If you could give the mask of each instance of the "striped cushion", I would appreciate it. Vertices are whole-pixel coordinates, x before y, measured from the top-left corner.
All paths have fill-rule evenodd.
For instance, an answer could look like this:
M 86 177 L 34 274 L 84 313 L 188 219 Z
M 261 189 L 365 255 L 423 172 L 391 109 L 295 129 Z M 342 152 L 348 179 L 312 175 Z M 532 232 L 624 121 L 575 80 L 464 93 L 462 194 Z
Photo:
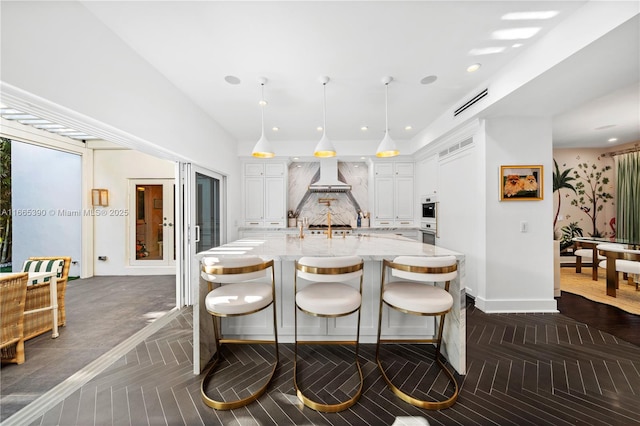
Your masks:
M 56 278 L 61 278 L 63 273 L 64 263 L 64 259 L 59 259 L 55 260 L 26 260 L 23 265 L 22 272 L 44 272 L 57 271 Z M 27 284 L 32 285 L 39 284 L 45 282 L 49 282 L 51 277 L 47 277 L 43 279 L 32 280 Z

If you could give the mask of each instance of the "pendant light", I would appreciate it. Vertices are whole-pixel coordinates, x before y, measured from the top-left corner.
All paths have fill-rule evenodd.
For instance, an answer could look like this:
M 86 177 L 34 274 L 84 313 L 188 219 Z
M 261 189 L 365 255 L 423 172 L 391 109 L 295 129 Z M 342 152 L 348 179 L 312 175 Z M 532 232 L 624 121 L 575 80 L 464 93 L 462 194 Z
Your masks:
M 273 158 L 275 154 L 269 142 L 265 136 L 264 127 L 264 108 L 267 103 L 264 99 L 264 86 L 268 80 L 264 77 L 262 77 L 258 80 L 261 85 L 261 99 L 259 103 L 261 108 L 261 136 L 254 148 L 252 152 L 252 156 L 260 158 Z
M 336 151 L 331 142 L 326 135 L 326 85 L 329 81 L 329 77 L 325 76 L 320 78 L 320 80 L 323 85 L 323 134 L 321 139 L 318 143 L 314 151 L 314 156 L 319 157 L 332 157 L 336 156 Z
M 391 138 L 389 134 L 388 115 L 388 85 L 394 79 L 389 76 L 383 78 L 382 81 L 385 86 L 385 134 L 383 139 L 380 143 L 377 149 L 376 156 L 379 157 L 393 157 L 399 155 L 395 142 Z

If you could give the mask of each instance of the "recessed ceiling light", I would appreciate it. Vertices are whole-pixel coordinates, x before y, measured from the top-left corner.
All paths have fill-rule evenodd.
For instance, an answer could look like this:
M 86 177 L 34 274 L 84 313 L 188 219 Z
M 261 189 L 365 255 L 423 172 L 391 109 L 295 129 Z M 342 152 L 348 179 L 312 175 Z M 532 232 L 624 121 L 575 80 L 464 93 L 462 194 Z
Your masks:
M 474 72 L 478 70 L 481 66 L 481 64 L 480 63 L 476 63 L 471 65 L 467 68 L 467 72 Z
M 612 138 L 608 139 L 608 142 L 611 143 L 618 141 L 618 139 L 614 137 L 615 138 Z
M 262 106 L 266 106 L 268 104 L 266 100 L 263 99 L 259 101 L 259 105 Z
M 240 84 L 241 82 L 241 80 L 237 77 L 232 75 L 228 75 L 224 77 L 224 80 L 228 83 L 234 85 Z
M 360 166 L 356 164 L 355 166 L 354 164 L 354 168 L 358 168 Z
M 514 12 L 503 15 L 501 19 L 506 20 L 540 20 L 549 19 L 555 17 L 560 12 L 551 10 L 549 11 L 540 11 L 518 12 Z
M 298 169 L 299 168 L 303 167 L 301 165 L 297 165 Z
M 293 157 L 293 160 L 297 160 L 300 158 L 298 157 Z
M 361 131 L 367 131 L 368 129 L 368 127 L 367 126 L 363 126 L 359 129 L 361 129 Z
M 360 157 L 361 160 L 365 160 L 367 158 L 363 156 L 364 157 Z
M 438 77 L 434 75 L 430 75 L 423 78 L 420 81 L 421 84 L 426 85 L 430 84 L 436 81 Z
M 315 129 L 319 132 L 321 132 L 323 129 L 323 127 L 321 126 L 319 126 Z
M 504 51 L 506 47 L 487 47 L 485 48 L 475 48 L 470 50 L 469 54 L 475 56 L 491 54 L 500 53 Z
M 405 130 L 407 131 L 412 130 L 412 126 L 411 125 L 407 125 L 406 127 L 405 125 Z
M 272 130 L 275 132 L 279 131 L 280 130 L 279 127 L 275 126 L 271 128 L 273 129 Z
M 540 31 L 541 27 L 524 27 L 520 28 L 513 28 L 493 31 L 492 36 L 493 39 L 502 40 L 510 40 L 527 39 L 532 37 Z

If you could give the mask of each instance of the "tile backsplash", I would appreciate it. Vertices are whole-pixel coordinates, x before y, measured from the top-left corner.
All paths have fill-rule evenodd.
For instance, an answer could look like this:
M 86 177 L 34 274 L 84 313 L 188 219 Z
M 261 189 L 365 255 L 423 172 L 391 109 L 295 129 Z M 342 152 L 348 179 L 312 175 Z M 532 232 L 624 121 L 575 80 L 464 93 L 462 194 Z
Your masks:
M 356 218 L 358 209 L 363 212 L 369 212 L 368 193 L 368 168 L 365 162 L 338 162 L 338 178 L 351 186 L 351 191 L 344 193 L 311 193 L 308 189 L 309 185 L 319 179 L 320 166 L 318 162 L 293 162 L 289 167 L 288 210 L 293 212 L 299 217 L 308 217 L 311 225 L 327 224 L 327 212 L 331 213 L 332 225 L 348 225 Z M 331 199 L 328 206 L 319 200 L 322 199 Z

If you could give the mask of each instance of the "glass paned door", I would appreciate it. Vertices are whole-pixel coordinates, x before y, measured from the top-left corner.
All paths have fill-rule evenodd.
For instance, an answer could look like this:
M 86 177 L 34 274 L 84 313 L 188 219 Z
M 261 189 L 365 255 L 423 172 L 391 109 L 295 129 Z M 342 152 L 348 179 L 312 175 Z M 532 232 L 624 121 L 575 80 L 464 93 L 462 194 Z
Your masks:
M 220 181 L 215 178 L 196 172 L 196 253 L 215 247 L 220 246 Z
M 207 363 L 201 360 L 200 334 L 201 324 L 211 324 L 211 316 L 200 306 L 206 293 L 206 284 L 202 288 L 200 281 L 200 259 L 198 253 L 223 244 L 226 240 L 225 226 L 226 220 L 225 212 L 226 200 L 226 177 L 192 164 L 185 163 L 180 166 L 179 172 L 181 185 L 178 192 L 178 198 L 184 201 L 184 210 L 180 220 L 180 225 L 184 235 L 183 242 L 184 248 L 180 257 L 182 264 L 182 272 L 181 281 L 185 283 L 181 290 L 182 303 L 186 305 L 193 305 L 193 346 L 194 356 L 193 367 L 194 374 L 200 374 L 201 366 Z
M 132 199 L 130 204 L 132 213 L 131 218 L 130 259 L 131 265 L 175 265 L 176 252 L 175 247 L 175 241 L 176 233 L 174 223 L 175 210 L 174 195 L 175 184 L 173 180 L 163 180 L 150 179 L 146 180 L 134 180 L 131 184 Z

